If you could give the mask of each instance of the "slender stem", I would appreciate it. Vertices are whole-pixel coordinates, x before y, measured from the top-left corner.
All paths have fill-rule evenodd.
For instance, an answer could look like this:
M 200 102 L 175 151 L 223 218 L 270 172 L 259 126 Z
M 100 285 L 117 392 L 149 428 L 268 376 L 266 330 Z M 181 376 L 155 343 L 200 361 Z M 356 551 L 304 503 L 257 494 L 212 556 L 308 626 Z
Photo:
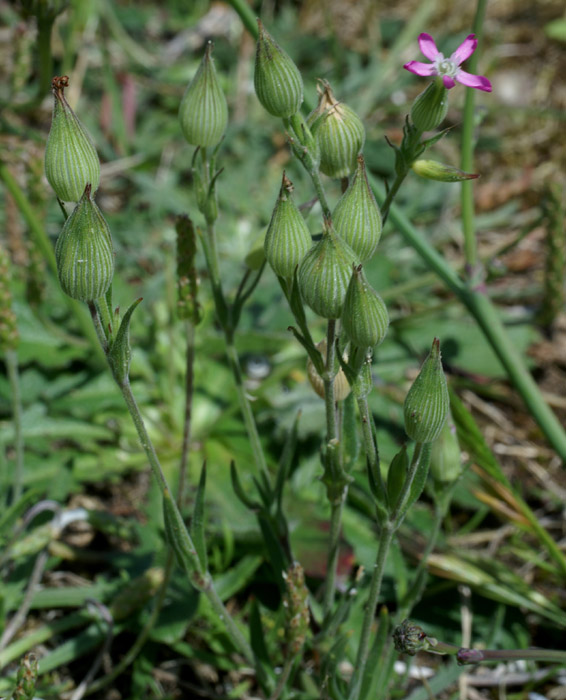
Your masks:
M 394 534 L 394 528 L 391 523 L 386 523 L 382 528 L 378 545 L 377 556 L 372 575 L 370 586 L 370 590 L 363 621 L 362 630 L 348 696 L 348 700 L 358 700 L 365 669 L 370 649 L 370 638 L 382 582 L 386 559 Z
M 381 206 L 381 210 L 383 226 L 387 220 L 391 206 L 396 195 L 407 175 L 409 171 L 409 168 L 405 168 L 404 170 L 396 175 L 395 179 L 390 187 L 384 200 Z
M 430 451 L 430 443 L 420 443 L 415 443 L 412 459 L 407 475 L 395 507 L 390 518 L 395 530 L 400 526 L 404 515 L 404 510 L 410 496 L 410 492 L 412 484 L 419 466 L 423 458 L 426 459 Z
M 471 275 L 477 263 L 477 244 L 475 232 L 473 191 L 473 180 L 468 180 L 461 183 L 461 212 L 464 240 L 465 257 Z M 470 89 L 466 91 L 465 104 L 463 114 L 461 168 L 466 172 L 473 172 L 473 154 L 475 142 L 474 136 L 475 118 L 474 108 L 475 104 L 475 90 Z M 473 31 L 479 44 L 481 43 L 487 0 L 478 0 L 474 22 Z M 480 53 L 477 49 L 469 60 L 468 70 L 475 74 Z
M 187 477 L 189 449 L 190 445 L 193 395 L 194 383 L 194 361 L 195 355 L 194 332 L 194 326 L 191 321 L 186 321 L 185 325 L 186 339 L 186 359 L 185 382 L 185 412 L 183 428 L 183 435 L 179 473 L 177 500 L 178 506 L 182 505 Z
M 286 659 L 280 676 L 276 687 L 274 691 L 270 697 L 270 700 L 277 700 L 280 696 L 284 689 L 291 672 L 296 659 L 298 655 L 289 655 Z
M 50 14 L 47 16 L 40 16 L 37 21 L 38 29 L 37 45 L 39 80 L 38 80 L 39 90 L 39 98 L 41 99 L 49 93 L 53 74 L 53 61 L 51 47 L 51 35 L 55 17 Z
M 339 540 L 343 508 L 346 496 L 347 488 L 343 488 L 341 499 L 331 502 L 331 511 L 329 529 L 329 542 L 327 560 L 327 569 L 324 587 L 323 610 L 323 617 L 326 619 L 331 612 L 334 602 L 339 549 Z
M 14 431 L 15 457 L 15 470 L 13 476 L 13 489 L 12 502 L 14 503 L 18 501 L 22 494 L 23 486 L 24 464 L 24 445 L 22 425 L 22 402 L 20 384 L 17 351 L 9 349 L 5 351 L 5 357 L 12 398 L 12 407 Z
M 226 344 L 226 352 L 229 364 L 234 376 L 238 401 L 250 442 L 255 463 L 259 472 L 269 478 L 269 474 L 264 454 L 252 409 L 244 387 L 241 368 L 237 351 L 233 343 L 227 337 Z
M 327 443 L 338 438 L 337 425 L 334 385 L 335 375 L 334 367 L 335 359 L 335 344 L 336 320 L 332 319 L 328 321 L 327 332 L 326 365 L 323 380 L 324 384 L 327 434 L 326 435 Z
M 367 397 L 366 395 L 356 397 L 362 428 L 362 435 L 365 453 L 369 461 L 372 468 L 372 473 L 377 480 L 377 485 L 380 489 L 384 497 L 386 496 L 386 489 L 381 475 L 379 451 L 374 438 L 373 425 L 373 419 L 369 409 Z M 387 499 L 384 498 L 384 504 Z
M 323 215 L 325 219 L 331 219 L 331 210 L 328 204 L 323 186 L 320 177 L 320 175 L 317 169 L 313 169 L 309 171 L 320 205 L 322 209 Z

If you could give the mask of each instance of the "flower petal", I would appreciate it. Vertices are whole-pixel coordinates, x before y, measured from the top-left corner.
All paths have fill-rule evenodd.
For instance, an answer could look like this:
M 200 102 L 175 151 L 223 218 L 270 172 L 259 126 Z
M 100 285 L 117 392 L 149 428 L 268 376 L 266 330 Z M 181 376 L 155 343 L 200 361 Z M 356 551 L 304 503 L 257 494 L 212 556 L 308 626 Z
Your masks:
M 473 54 L 477 47 L 478 42 L 474 34 L 470 34 L 464 41 L 456 50 L 451 56 L 451 60 L 452 60 L 459 66 L 468 58 Z
M 419 46 L 422 53 L 425 57 L 432 61 L 435 59 L 439 52 L 432 36 L 426 33 L 421 33 L 418 38 Z
M 441 77 L 445 88 L 450 89 L 454 87 L 455 83 L 454 79 L 451 76 L 445 75 Z
M 437 74 L 435 66 L 433 64 L 425 63 L 417 61 L 411 61 L 402 66 L 407 70 L 411 72 L 420 76 L 432 76 Z
M 458 73 L 455 77 L 457 81 L 463 85 L 488 92 L 492 92 L 492 86 L 490 82 L 487 78 L 469 73 L 460 69 Z

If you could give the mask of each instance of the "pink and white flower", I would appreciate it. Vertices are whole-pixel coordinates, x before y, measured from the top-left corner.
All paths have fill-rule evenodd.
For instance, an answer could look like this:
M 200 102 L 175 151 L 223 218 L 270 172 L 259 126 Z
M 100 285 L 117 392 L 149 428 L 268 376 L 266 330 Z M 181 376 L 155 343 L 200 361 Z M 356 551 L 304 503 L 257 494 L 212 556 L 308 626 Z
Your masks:
M 461 69 L 460 65 L 473 54 L 477 46 L 477 40 L 474 34 L 469 35 L 450 57 L 446 58 L 438 49 L 432 37 L 426 33 L 421 33 L 418 38 L 421 53 L 432 62 L 428 63 L 416 61 L 410 61 L 404 65 L 405 69 L 420 76 L 441 76 L 444 86 L 448 89 L 455 87 L 455 80 L 465 86 L 489 92 L 493 91 L 491 84 L 487 78 L 469 73 Z

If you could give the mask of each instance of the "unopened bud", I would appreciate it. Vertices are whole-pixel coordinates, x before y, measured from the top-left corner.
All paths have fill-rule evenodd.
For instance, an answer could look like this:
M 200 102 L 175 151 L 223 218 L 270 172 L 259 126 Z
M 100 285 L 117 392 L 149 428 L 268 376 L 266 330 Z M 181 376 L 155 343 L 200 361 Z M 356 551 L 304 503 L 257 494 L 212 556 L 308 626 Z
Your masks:
M 54 105 L 52 123 L 46 146 L 45 157 L 45 172 L 47 179 L 59 199 L 66 202 L 77 202 L 83 194 L 87 183 L 90 183 L 92 194 L 96 193 L 100 179 L 100 162 L 92 139 L 67 102 L 63 91 L 70 84 L 67 76 L 53 77 L 52 86 Z
M 350 385 L 342 368 L 340 368 L 334 378 L 334 397 L 335 401 L 340 401 L 346 398 L 350 392 Z M 319 374 L 310 358 L 307 361 L 307 374 L 309 381 L 316 394 L 323 399 L 325 398 L 325 391 L 323 378 Z M 315 345 L 323 357 L 326 358 L 327 348 L 327 341 L 324 339 Z M 346 362 L 349 357 L 345 353 L 343 358 Z
M 76 207 L 65 223 L 56 243 L 55 251 L 59 281 L 65 293 L 75 299 L 87 302 L 92 301 L 104 296 L 112 281 L 114 269 L 114 256 L 110 230 L 101 212 L 92 198 L 90 185 L 86 185 L 84 193 Z
M 439 339 L 434 339 L 431 351 L 422 366 L 419 374 L 408 392 L 404 404 L 405 429 L 408 436 L 417 442 L 424 443 L 432 442 L 439 436 L 447 417 L 449 408 L 449 398 L 445 375 L 442 368 Z
M 299 70 L 291 58 L 264 28 L 262 22 L 258 19 L 259 34 L 256 49 L 254 80 L 255 92 L 262 106 L 272 115 L 283 118 L 287 118 L 297 113 L 303 101 L 303 81 Z
M 382 299 L 367 281 L 363 272 L 362 265 L 353 266 L 353 272 L 348 287 L 342 313 L 342 325 L 348 337 L 354 345 L 365 348 L 379 345 L 385 338 L 389 323 L 389 319 L 387 309 Z
M 220 142 L 227 126 L 228 114 L 226 99 L 219 82 L 211 55 L 213 46 L 212 42 L 208 42 L 206 47 L 204 56 L 194 77 L 184 93 L 179 110 L 179 118 L 182 131 L 187 142 L 192 145 L 204 147 L 214 147 Z
M 433 130 L 439 126 L 445 119 L 448 109 L 448 90 L 444 87 L 441 78 L 432 82 L 415 100 L 412 107 L 410 117 L 412 122 L 417 129 L 422 132 Z
M 319 315 L 328 319 L 338 319 L 341 315 L 347 289 L 351 275 L 352 265 L 357 262 L 353 251 L 340 237 L 334 230 L 330 222 L 325 222 L 325 229 L 322 237 L 310 250 L 303 259 L 298 269 L 298 283 L 304 301 Z
M 326 80 L 321 80 L 318 87 L 319 101 L 317 108 L 309 115 L 308 123 L 319 147 L 320 155 L 320 171 L 330 177 L 335 178 L 343 178 L 348 176 L 357 169 L 357 158 L 363 147 L 365 140 L 365 128 L 357 114 L 347 105 L 336 100 L 329 84 Z
M 411 165 L 411 167 L 415 173 L 424 178 L 444 182 L 456 182 L 478 178 L 479 174 L 465 172 L 453 166 L 451 166 L 432 160 L 423 160 L 415 160 Z
M 277 275 L 287 278 L 292 278 L 296 268 L 312 245 L 312 238 L 303 218 L 292 199 L 293 185 L 283 172 L 282 183 L 278 199 L 272 214 L 271 220 L 266 234 L 264 246 L 265 257 Z
M 438 438 L 434 443 L 431 449 L 430 464 L 430 471 L 435 481 L 442 483 L 450 483 L 456 481 L 462 472 L 462 462 L 460 446 L 458 441 L 456 428 L 449 410 L 447 420 Z
M 368 183 L 363 155 L 359 155 L 357 159 L 357 168 L 352 180 L 333 211 L 333 223 L 336 230 L 357 255 L 360 262 L 364 262 L 372 257 L 380 240 L 382 229 L 382 217 L 374 195 Z

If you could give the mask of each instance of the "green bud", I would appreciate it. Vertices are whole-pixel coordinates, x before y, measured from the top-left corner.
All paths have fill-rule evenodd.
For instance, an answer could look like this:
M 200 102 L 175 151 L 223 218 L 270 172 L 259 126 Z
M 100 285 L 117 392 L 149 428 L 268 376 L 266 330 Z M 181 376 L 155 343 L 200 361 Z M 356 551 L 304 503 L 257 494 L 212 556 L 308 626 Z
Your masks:
M 228 115 L 226 99 L 219 83 L 211 54 L 214 45 L 209 41 L 206 47 L 204 56 L 194 77 L 184 93 L 179 110 L 179 118 L 182 131 L 187 142 L 192 145 L 204 147 L 214 147 L 221 141 L 227 125 Z
M 299 267 L 298 274 L 298 284 L 304 301 L 319 315 L 328 319 L 338 319 L 341 314 L 352 269 L 352 265 L 356 263 L 355 255 L 351 248 L 346 244 L 334 230 L 330 222 L 325 222 L 323 236 L 304 257 Z
M 110 230 L 101 212 L 91 197 L 91 186 L 87 183 L 84 193 L 75 209 L 66 221 L 55 246 L 55 251 L 59 281 L 65 293 L 75 299 L 88 302 L 104 296 L 112 281 L 114 269 L 114 256 Z
M 342 313 L 342 325 L 348 337 L 354 345 L 366 348 L 381 344 L 386 335 L 389 323 L 389 319 L 387 309 L 382 299 L 367 281 L 363 272 L 362 265 L 353 266 L 353 272 L 348 287 Z
M 419 374 L 408 392 L 404 404 L 404 411 L 405 429 L 408 436 L 418 442 L 424 443 L 433 442 L 439 435 L 444 425 L 449 409 L 449 399 L 446 381 L 442 366 L 439 340 L 435 338 L 433 342 L 431 351 L 422 366 Z
M 310 615 L 309 610 L 309 593 L 305 581 L 304 572 L 299 562 L 294 562 L 283 574 L 286 589 L 283 599 L 283 604 L 285 611 L 285 624 L 286 640 L 289 645 L 289 651 L 291 655 L 298 654 L 303 646 L 309 630 Z
M 462 463 L 460 446 L 458 441 L 456 428 L 449 410 L 447 420 L 438 438 L 433 444 L 431 451 L 430 471 L 435 481 L 442 483 L 450 483 L 456 481 L 462 472 Z
M 67 76 L 53 77 L 52 86 L 54 105 L 51 129 L 48 137 L 45 154 L 45 171 L 47 179 L 60 200 L 76 202 L 81 198 L 87 184 L 90 183 L 93 196 L 97 191 L 100 179 L 100 162 L 92 139 L 67 102 L 63 91 L 70 84 Z
M 330 177 L 335 178 L 343 178 L 348 176 L 357 169 L 357 158 L 363 147 L 365 140 L 365 128 L 359 117 L 349 106 L 336 100 L 329 84 L 326 80 L 321 80 L 318 87 L 319 101 L 317 108 L 309 116 L 307 121 L 318 145 L 320 153 L 320 171 Z
M 12 296 L 10 284 L 11 280 L 10 269 L 10 260 L 8 254 L 2 245 L 0 245 L 0 352 L 8 350 L 13 350 L 17 347 L 19 339 L 16 317 L 12 308 Z
M 296 268 L 312 245 L 312 238 L 303 218 L 292 199 L 293 185 L 284 172 L 279 196 L 273 212 L 264 242 L 265 257 L 277 275 L 287 278 L 292 278 Z
M 351 388 L 342 367 L 336 373 L 334 379 L 334 397 L 335 401 L 340 401 L 345 399 L 349 395 Z M 318 372 L 313 362 L 309 357 L 307 361 L 307 374 L 309 382 L 317 395 L 324 399 L 325 393 L 324 381 Z M 315 345 L 325 360 L 327 351 L 327 341 L 324 339 Z M 346 362 L 349 357 L 345 353 L 343 358 Z
M 406 478 L 409 466 L 409 461 L 406 446 L 403 446 L 401 450 L 395 455 L 390 464 L 387 475 L 387 493 L 390 510 L 393 511 L 397 503 Z
M 287 118 L 297 113 L 303 101 L 303 81 L 299 70 L 289 55 L 284 51 L 264 28 L 262 22 L 258 19 L 259 34 L 256 49 L 254 84 L 256 94 L 263 107 L 271 114 L 277 117 Z
M 357 169 L 346 191 L 342 196 L 335 208 L 333 214 L 333 222 L 336 230 L 346 243 L 354 250 L 360 261 L 364 262 L 372 257 L 380 240 L 382 229 L 382 219 L 380 211 L 367 179 L 364 157 L 360 154 L 357 159 Z
M 416 99 L 412 107 L 410 117 L 412 122 L 417 129 L 422 132 L 433 130 L 439 126 L 445 119 L 448 109 L 448 90 L 444 87 L 441 78 L 432 82 Z
M 478 178 L 479 174 L 465 172 L 455 167 L 451 166 L 432 160 L 423 160 L 415 160 L 411 165 L 414 172 L 422 177 L 433 180 L 445 182 L 456 182 Z

